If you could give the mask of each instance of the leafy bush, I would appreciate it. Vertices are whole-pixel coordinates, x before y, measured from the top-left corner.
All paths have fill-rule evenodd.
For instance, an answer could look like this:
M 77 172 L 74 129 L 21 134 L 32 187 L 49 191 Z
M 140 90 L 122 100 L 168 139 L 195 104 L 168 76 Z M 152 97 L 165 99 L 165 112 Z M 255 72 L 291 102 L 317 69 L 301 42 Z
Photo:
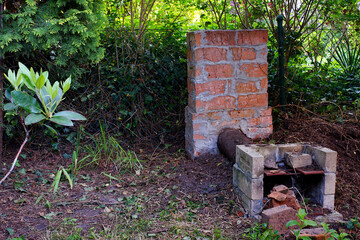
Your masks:
M 74 104 L 79 103 L 75 108 L 87 110 L 90 117 L 89 127 L 90 131 L 99 129 L 98 120 L 100 119 L 106 126 L 117 129 L 123 132 L 129 132 L 134 136 L 161 134 L 176 131 L 182 126 L 185 106 L 187 102 L 186 89 L 186 41 L 184 32 L 167 30 L 159 31 L 147 30 L 141 38 L 134 36 L 133 32 L 126 29 L 116 30 L 109 29 L 103 37 L 103 45 L 106 49 L 105 58 L 84 81 L 83 95 L 74 98 Z

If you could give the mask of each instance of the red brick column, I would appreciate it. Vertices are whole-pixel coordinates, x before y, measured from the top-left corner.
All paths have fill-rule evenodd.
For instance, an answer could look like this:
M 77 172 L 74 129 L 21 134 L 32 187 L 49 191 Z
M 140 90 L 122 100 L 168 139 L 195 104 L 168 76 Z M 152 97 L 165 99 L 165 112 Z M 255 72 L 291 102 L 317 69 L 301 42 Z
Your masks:
M 228 127 L 241 129 L 251 139 L 268 137 L 272 132 L 272 123 L 271 108 L 268 108 L 267 79 L 267 45 L 268 35 L 266 30 L 241 30 L 237 31 L 227 30 L 217 30 L 215 31 L 197 31 L 188 33 L 187 37 L 188 51 L 188 105 L 186 109 L 186 128 L 185 132 L 186 142 L 186 150 L 190 157 L 194 158 L 204 153 L 217 153 L 217 137 L 222 129 Z

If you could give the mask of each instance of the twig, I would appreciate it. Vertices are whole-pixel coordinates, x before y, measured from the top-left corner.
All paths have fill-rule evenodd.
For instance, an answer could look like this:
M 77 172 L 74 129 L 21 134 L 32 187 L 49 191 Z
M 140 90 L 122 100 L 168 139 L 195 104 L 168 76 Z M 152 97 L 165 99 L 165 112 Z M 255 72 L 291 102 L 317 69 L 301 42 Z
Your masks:
M 304 199 L 302 195 L 296 187 L 292 187 L 288 189 L 292 190 L 290 189 L 295 189 L 297 191 L 301 198 L 303 202 L 306 213 L 308 214 L 308 210 Z
M 25 131 L 26 135 L 24 140 L 14 160 L 10 169 L 6 175 L 1 179 L 0 184 L 10 175 L 13 170 L 15 166 L 19 156 L 25 145 L 28 140 L 29 134 L 30 131 L 28 130 L 27 129 L 24 122 L 22 118 L 20 116 L 20 121 Z

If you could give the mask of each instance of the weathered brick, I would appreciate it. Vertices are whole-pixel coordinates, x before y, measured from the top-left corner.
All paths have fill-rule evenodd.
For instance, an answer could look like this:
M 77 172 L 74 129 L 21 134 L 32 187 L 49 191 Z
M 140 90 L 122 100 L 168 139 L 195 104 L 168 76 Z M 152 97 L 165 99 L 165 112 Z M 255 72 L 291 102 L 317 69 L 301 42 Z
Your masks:
M 249 127 L 247 128 L 249 135 L 250 138 L 255 139 L 265 138 L 272 134 L 273 130 L 273 125 L 269 125 L 271 126 L 263 127 Z
M 267 106 L 268 98 L 268 94 L 266 93 L 262 93 L 264 94 L 260 94 L 242 95 L 238 96 L 238 108 L 245 108 L 262 107 Z
M 231 96 L 218 96 L 220 97 L 216 97 L 208 101 L 204 101 L 198 100 L 196 101 L 197 107 L 203 107 L 205 111 L 210 110 L 218 110 L 229 109 L 233 109 L 236 107 L 235 104 L 235 98 Z
M 231 118 L 250 118 L 254 116 L 254 110 L 249 109 L 247 110 L 237 110 L 229 111 L 229 114 Z
M 193 130 L 196 130 L 194 131 L 201 129 L 199 128 L 203 127 L 203 124 L 194 124 L 193 126 Z
M 199 134 L 195 134 L 194 137 L 194 139 L 199 140 L 205 139 L 205 136 Z
M 268 34 L 267 30 L 253 30 L 251 31 L 239 31 L 238 34 L 238 45 L 258 45 L 267 43 L 268 39 Z
M 210 81 L 205 83 L 199 84 L 201 83 L 196 84 L 195 88 L 195 92 L 197 95 L 204 92 L 208 91 L 208 92 L 210 95 L 221 94 L 225 92 L 225 88 L 227 83 L 227 81 L 223 80 L 213 80 L 215 81 Z
M 195 60 L 196 62 L 204 60 L 212 61 L 213 62 L 217 62 L 221 61 L 226 60 L 227 50 L 224 48 L 206 47 L 208 48 L 199 48 L 195 50 Z
M 252 60 L 256 59 L 256 52 L 254 48 L 249 48 L 233 47 L 235 48 L 230 48 L 232 55 L 232 59 L 233 61 L 246 60 Z
M 196 47 L 200 47 L 202 43 L 202 38 L 201 33 L 197 33 L 193 34 L 195 35 L 195 41 Z
M 205 39 L 207 40 L 207 45 L 226 46 L 233 45 L 237 44 L 235 42 L 235 38 L 236 32 L 234 31 L 224 31 L 219 30 L 215 31 L 205 31 L 206 35 Z
M 326 234 L 326 231 L 322 228 L 314 228 L 310 229 L 302 229 L 299 236 L 302 240 L 302 237 L 307 237 L 313 240 L 325 240 L 329 238 L 330 237 L 330 233 Z M 294 235 L 291 231 L 291 235 L 294 236 Z
M 264 110 L 262 110 L 260 115 L 263 116 L 271 116 L 272 110 L 272 108 L 270 107 Z
M 234 71 L 234 69 L 232 65 L 228 64 L 219 64 L 217 65 L 207 65 L 205 66 L 205 70 L 208 74 L 208 79 L 223 78 L 229 78 L 233 77 Z
M 276 207 L 278 206 L 285 205 L 292 208 L 297 211 L 299 210 L 301 206 L 300 205 L 297 200 L 295 195 L 293 191 L 289 191 L 285 194 L 284 195 L 286 196 L 284 200 L 283 201 L 275 200 L 277 199 L 272 199 L 272 202 L 271 200 L 272 207 Z
M 267 126 L 272 124 L 272 116 L 261 116 L 258 118 L 254 118 L 250 119 L 250 121 L 248 122 L 250 126 Z
M 211 122 L 211 126 L 217 129 L 221 129 L 225 127 L 230 127 L 228 126 L 236 127 L 238 124 L 239 120 L 229 120 L 227 121 L 224 120 L 220 121 L 213 121 Z M 216 131 L 217 133 L 219 132 L 217 131 Z
M 268 65 L 266 64 L 262 64 L 253 63 L 249 64 L 242 64 L 239 69 L 240 70 L 240 74 L 244 73 L 247 77 L 267 77 L 268 71 Z
M 237 85 L 235 91 L 236 89 L 236 93 L 255 93 L 260 91 L 256 88 L 255 82 L 251 81 L 251 82 L 244 83 L 240 82 Z
M 274 230 L 278 230 L 280 234 L 284 234 L 287 230 L 286 227 L 286 223 L 291 220 L 296 220 L 297 218 L 296 214 L 296 210 L 285 205 L 281 205 L 276 207 L 264 210 L 261 215 L 262 215 L 262 222 L 267 224 L 271 226 Z
M 263 78 L 261 81 L 260 86 L 261 84 L 261 90 L 265 92 L 267 92 L 268 86 L 268 78 Z
M 267 48 L 263 48 L 260 53 L 262 56 L 262 58 L 265 58 L 267 55 Z
M 224 112 L 208 112 L 206 115 L 207 119 L 215 120 L 219 120 L 223 119 Z

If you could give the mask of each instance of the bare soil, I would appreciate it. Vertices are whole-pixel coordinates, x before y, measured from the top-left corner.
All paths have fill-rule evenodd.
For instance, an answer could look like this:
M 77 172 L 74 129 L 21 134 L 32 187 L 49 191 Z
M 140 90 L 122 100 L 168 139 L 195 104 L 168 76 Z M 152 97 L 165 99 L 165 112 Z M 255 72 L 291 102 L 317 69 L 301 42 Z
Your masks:
M 255 223 L 245 215 L 238 198 L 232 188 L 232 165 L 227 159 L 220 155 L 202 157 L 194 161 L 187 159 L 183 150 L 184 140 L 157 148 L 139 145 L 134 148 L 142 162 L 144 168 L 139 172 L 122 172 L 111 166 L 91 169 L 81 169 L 71 190 L 67 181 L 61 181 L 59 192 L 53 193 L 50 188 L 55 173 L 60 166 L 68 166 L 72 160 L 63 157 L 71 154 L 72 150 L 68 145 L 61 153 L 45 150 L 33 149 L 30 144 L 25 150 L 26 159 L 21 159 L 20 164 L 4 185 L 0 186 L 0 239 L 24 236 L 25 239 L 71 239 L 67 236 L 81 236 L 85 239 L 197 239 L 242 239 L 243 231 Z M 343 214 L 346 220 L 360 216 L 360 149 L 360 127 L 358 123 L 349 123 L 337 124 L 314 118 L 284 119 L 270 138 L 263 142 L 289 143 L 294 142 L 308 142 L 331 148 L 338 152 L 338 161 L 335 209 Z M 14 157 L 16 148 L 6 151 L 1 169 L 3 175 Z M 344 228 L 339 225 L 335 228 Z

